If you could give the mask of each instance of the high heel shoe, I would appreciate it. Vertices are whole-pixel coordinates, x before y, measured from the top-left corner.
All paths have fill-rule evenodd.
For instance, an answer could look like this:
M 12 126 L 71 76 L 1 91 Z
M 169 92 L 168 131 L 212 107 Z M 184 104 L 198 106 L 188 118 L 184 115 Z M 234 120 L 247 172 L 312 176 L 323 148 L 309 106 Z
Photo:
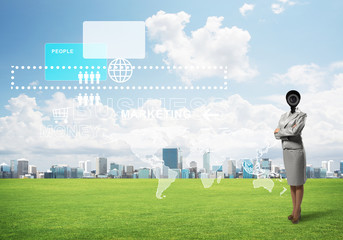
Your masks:
M 297 218 L 293 218 L 292 221 L 293 224 L 298 224 L 299 223 L 299 219 L 300 219 L 298 216 Z

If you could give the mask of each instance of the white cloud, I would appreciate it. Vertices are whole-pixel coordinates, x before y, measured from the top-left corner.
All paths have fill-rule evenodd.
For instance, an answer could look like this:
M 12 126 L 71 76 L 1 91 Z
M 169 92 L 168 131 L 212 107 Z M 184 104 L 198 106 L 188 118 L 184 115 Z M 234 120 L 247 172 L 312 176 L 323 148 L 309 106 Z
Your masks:
M 272 104 L 252 104 L 238 95 L 233 95 L 225 99 L 208 102 L 190 110 L 190 117 L 185 119 L 148 119 L 134 118 L 127 120 L 120 118 L 119 114 L 110 107 L 103 105 L 81 109 L 77 108 L 73 100 L 66 98 L 63 93 L 56 93 L 42 106 L 38 106 L 35 99 L 23 94 L 10 99 L 6 109 L 12 113 L 0 118 L 0 154 L 6 159 L 26 157 L 42 170 L 54 163 L 67 163 L 75 167 L 79 160 L 93 159 L 97 156 L 101 155 L 109 157 L 109 161 L 116 161 L 126 165 L 131 164 L 138 166 L 156 165 L 161 156 L 161 148 L 168 146 L 177 146 L 182 148 L 186 166 L 192 160 L 197 161 L 200 167 L 202 163 L 202 152 L 209 147 L 213 153 L 212 164 L 220 164 L 227 156 L 236 159 L 247 157 L 252 158 L 256 156 L 256 151 L 268 145 L 272 146 L 267 155 L 274 160 L 282 158 L 280 142 L 274 139 L 273 132 L 281 114 L 289 109 L 283 95 L 276 95 L 267 97 Z M 342 73 L 333 74 L 327 72 L 322 74 L 332 77 L 332 88 L 324 91 L 310 92 L 301 92 L 302 98 L 299 106 L 308 116 L 303 136 L 309 163 L 313 163 L 318 167 L 320 160 L 335 159 L 343 156 L 342 146 L 343 142 L 343 96 Z M 89 128 L 89 134 L 82 135 L 64 134 L 56 128 L 51 130 L 50 134 L 42 134 L 48 131 L 47 125 L 54 125 L 51 109 L 69 107 L 68 124 L 59 124 L 63 127 L 85 126 Z M 153 99 L 146 101 L 142 106 L 131 110 L 141 110 L 146 109 L 161 110 L 165 109 L 160 99 Z M 311 64 L 299 69 L 305 69 L 307 73 L 311 75 L 314 68 L 317 72 L 325 72 L 323 68 Z M 203 114 L 208 112 L 217 116 L 207 117 Z M 304 76 L 303 71 L 292 71 Z M 145 155 L 155 155 L 151 160 Z M 296 79 L 295 73 L 288 75 Z M 305 80 L 305 84 L 311 84 Z
M 223 70 L 208 69 L 209 66 L 228 66 L 227 73 L 228 78 L 238 81 L 243 81 L 257 75 L 257 70 L 250 66 L 248 54 L 250 36 L 249 32 L 234 26 L 230 28 L 226 27 L 222 27 L 223 17 L 208 17 L 205 26 L 194 31 L 192 31 L 190 37 L 185 33 L 184 29 L 189 22 L 191 16 L 184 12 L 173 14 L 160 11 L 146 20 L 146 24 L 148 31 L 148 36 L 153 40 L 157 42 L 153 49 L 156 54 L 165 54 L 164 62 L 171 65 L 192 66 L 199 66 L 200 69 L 192 68 L 177 70 L 181 77 L 182 81 L 188 84 L 198 79 L 216 76 L 223 77 Z M 202 67 L 206 67 L 206 70 L 202 70 Z
M 240 12 L 242 16 L 246 16 L 246 13 L 249 11 L 253 11 L 253 10 L 255 6 L 254 4 L 250 4 L 244 3 L 244 5 L 240 8 L 239 9 Z
M 313 63 L 309 64 L 301 65 L 296 65 L 289 68 L 286 74 L 276 74 L 272 77 L 271 82 L 276 83 L 280 83 L 286 85 L 291 85 L 299 87 L 300 86 L 306 86 L 311 92 L 318 90 L 321 85 L 322 85 L 327 73 L 321 69 L 318 65 L 317 65 Z
M 271 5 L 272 10 L 275 14 L 279 14 L 283 12 L 285 9 L 282 5 L 281 7 L 281 4 L 277 3 L 275 3 Z
M 343 73 L 338 73 L 340 74 L 335 74 L 334 76 L 334 80 L 333 85 L 335 88 L 339 88 L 343 87 Z
M 331 64 L 330 65 L 330 70 L 338 70 L 343 69 L 343 61 L 337 61 L 339 62 L 335 62 Z
M 274 14 L 279 14 L 285 11 L 286 7 L 295 5 L 297 3 L 292 1 L 286 0 L 278 0 L 278 2 L 274 3 L 272 3 L 271 8 Z
M 281 84 L 286 86 L 290 86 L 307 91 L 312 92 L 327 90 L 331 88 L 335 89 L 341 87 L 343 84 L 343 62 L 335 62 L 325 66 L 320 66 L 314 63 L 309 64 L 297 65 L 292 66 L 283 74 L 275 73 L 269 82 L 275 84 Z

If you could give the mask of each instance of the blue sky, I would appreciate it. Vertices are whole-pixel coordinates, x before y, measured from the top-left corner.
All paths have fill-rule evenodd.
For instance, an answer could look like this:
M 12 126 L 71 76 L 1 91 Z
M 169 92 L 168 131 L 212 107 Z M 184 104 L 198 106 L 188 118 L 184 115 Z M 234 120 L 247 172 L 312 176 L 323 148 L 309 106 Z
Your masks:
M 252 81 L 242 84 L 232 84 L 227 94 L 238 93 L 250 100 L 258 101 L 260 96 L 273 93 L 284 93 L 286 89 L 282 89 L 275 86 L 263 87 L 265 81 L 271 77 L 273 73 L 285 72 L 291 65 L 315 63 L 322 66 L 328 65 L 332 62 L 340 60 L 343 49 L 342 43 L 343 37 L 340 31 L 342 19 L 341 11 L 343 3 L 339 1 L 299 1 L 296 5 L 288 7 L 283 13 L 277 15 L 272 12 L 270 6 L 273 1 L 247 1 L 256 5 L 252 12 L 243 17 L 238 10 L 246 1 L 217 1 L 214 5 L 212 1 L 57 1 L 2 1 L 1 28 L 2 35 L 1 42 L 2 49 L 1 60 L 1 79 L 9 79 L 9 65 L 39 65 L 44 64 L 44 43 L 82 42 L 82 22 L 86 20 L 107 21 L 132 20 L 145 20 L 160 10 L 170 13 L 184 11 L 191 15 L 191 20 L 186 28 L 186 32 L 196 29 L 204 25 L 208 16 L 224 16 L 223 24 L 228 27 L 236 26 L 249 31 L 251 36 L 249 55 L 251 62 L 257 66 L 260 75 Z M 2 81 L 3 85 L 0 102 L 3 106 L 14 93 L 7 91 L 8 81 Z M 146 64 L 152 64 L 161 62 L 161 56 L 158 56 Z M 146 50 L 152 55 L 149 41 Z M 251 94 L 251 89 L 261 89 Z
M 192 32 L 205 26 L 208 17 L 214 16 L 219 17 L 223 15 L 222 28 L 231 28 L 236 27 L 249 33 L 251 38 L 247 43 L 248 49 L 246 56 L 251 67 L 257 70 L 258 74 L 245 81 L 238 81 L 234 79 L 228 79 L 228 90 L 172 91 L 142 91 L 138 92 L 126 91 L 99 91 L 103 99 L 110 97 L 116 99 L 128 96 L 133 99 L 140 98 L 159 98 L 182 97 L 188 99 L 199 97 L 206 99 L 213 97 L 228 98 L 236 94 L 253 105 L 270 104 L 284 111 L 288 110 L 284 103 L 278 103 L 275 99 L 284 94 L 291 88 L 296 88 L 309 96 L 332 90 L 332 84 L 334 76 L 338 76 L 340 70 L 331 70 L 330 65 L 342 61 L 343 45 L 342 23 L 343 17 L 341 13 L 343 8 L 343 2 L 338 0 L 334 1 L 294 1 L 290 4 L 277 0 L 247 1 L 124 1 L 23 1 L 14 0 L 0 2 L 1 45 L 0 66 L 1 92 L 0 97 L 0 106 L 6 106 L 10 98 L 16 98 L 22 93 L 36 100 L 38 106 L 43 107 L 56 91 L 47 90 L 40 93 L 29 90 L 10 90 L 10 75 L 11 65 L 38 66 L 44 64 L 44 44 L 49 43 L 82 43 L 82 21 L 144 21 L 161 10 L 167 13 L 176 14 L 182 11 L 190 15 L 190 21 L 186 25 L 184 31 L 189 37 Z M 295 74 L 300 74 L 296 69 L 292 75 L 285 75 L 292 66 L 301 66 L 315 64 L 311 69 L 318 72 L 324 72 L 319 87 L 314 91 L 310 90 L 309 82 L 297 86 Z M 157 71 L 150 71 L 142 75 L 136 74 L 128 84 L 152 85 L 159 81 L 169 81 L 174 85 L 183 85 L 178 74 L 162 74 Z M 146 44 L 146 60 L 134 60 L 132 64 L 153 65 L 162 65 L 167 56 L 153 51 L 154 46 L 159 40 L 152 40 L 147 33 Z M 37 80 L 41 86 L 46 84 L 42 74 L 30 71 L 16 74 L 15 84 L 21 86 Z M 243 17 L 239 10 L 244 3 L 253 4 L 255 8 Z M 207 84 L 212 81 L 218 83 L 225 81 L 217 76 L 199 80 L 199 84 Z M 273 12 L 271 6 L 276 3 L 284 6 L 284 11 L 279 14 Z M 79 92 L 77 91 L 64 91 L 66 98 L 74 98 Z M 0 116 L 4 117 L 10 114 L 9 110 L 2 107 L 0 111 Z M 338 160 L 341 156 L 329 156 Z M 278 79 L 271 84 L 273 77 Z M 335 139 L 337 144 L 342 140 Z M 3 156 L 6 160 L 11 156 Z M 279 77 L 274 76 L 279 73 Z

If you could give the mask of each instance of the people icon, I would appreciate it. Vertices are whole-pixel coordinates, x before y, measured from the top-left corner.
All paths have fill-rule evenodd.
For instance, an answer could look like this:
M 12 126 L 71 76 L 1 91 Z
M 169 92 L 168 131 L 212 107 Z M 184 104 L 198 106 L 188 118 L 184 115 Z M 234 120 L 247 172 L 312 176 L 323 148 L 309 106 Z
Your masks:
M 95 105 L 100 105 L 100 97 L 98 93 L 96 93 L 95 100 Z
M 83 98 L 84 106 L 88 106 L 88 101 L 89 99 L 87 94 L 86 92 Z
M 91 93 L 89 97 L 89 105 L 92 106 L 94 105 L 94 95 Z
M 80 71 L 78 75 L 79 83 L 80 84 L 82 84 L 83 75 L 81 71 Z
M 100 75 L 99 71 L 97 71 L 96 76 L 96 84 L 99 84 L 100 79 Z
M 83 98 L 81 94 L 80 92 L 77 98 L 78 102 L 78 105 L 79 107 L 82 106 L 83 102 Z
M 89 73 L 88 75 L 87 70 L 84 74 L 85 84 L 88 84 Z
M 82 84 L 83 78 L 86 85 L 87 83 L 88 85 L 88 79 L 90 79 L 90 83 L 93 84 L 94 84 L 95 79 L 96 80 L 96 84 L 99 84 L 100 82 L 100 78 L 101 76 L 98 70 L 95 75 L 93 71 L 92 70 L 90 74 L 89 75 L 87 71 L 86 70 L 84 74 L 80 71 L 79 70 L 78 76 L 79 84 Z
M 85 107 L 89 106 L 100 105 L 101 101 L 99 94 L 97 93 L 96 93 L 95 97 L 93 93 L 90 93 L 89 95 L 86 93 L 82 96 L 80 92 L 77 97 L 78 107 Z
M 91 84 L 94 84 L 94 78 L 95 76 L 92 70 L 90 74 L 89 77 L 90 75 L 90 80 Z

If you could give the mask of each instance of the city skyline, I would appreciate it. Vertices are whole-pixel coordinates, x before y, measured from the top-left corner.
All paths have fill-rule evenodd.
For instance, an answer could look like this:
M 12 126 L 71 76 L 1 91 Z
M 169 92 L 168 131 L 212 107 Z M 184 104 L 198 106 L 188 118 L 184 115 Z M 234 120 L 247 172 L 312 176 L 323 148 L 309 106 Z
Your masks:
M 93 176 L 100 177 L 110 176 L 115 177 L 121 177 L 123 173 L 130 178 L 162 178 L 168 177 L 168 171 L 165 173 L 164 167 L 170 167 L 163 164 L 158 167 L 144 167 L 136 168 L 132 165 L 124 165 L 113 162 L 108 162 L 106 157 L 97 157 L 95 160 L 96 164 L 96 168 L 91 170 L 91 160 L 83 161 L 79 161 L 78 167 L 71 167 L 67 164 L 55 164 L 45 172 L 39 171 L 36 166 L 30 165 L 28 160 L 24 158 L 16 160 L 11 160 L 11 165 L 4 163 L 1 164 L 1 173 L 7 172 L 11 172 L 11 178 L 34 176 L 34 178 L 40 178 L 44 177 L 53 178 L 61 178 L 56 176 L 60 173 L 59 167 L 62 169 L 62 178 L 77 178 L 84 177 L 88 178 Z M 269 174 L 281 174 L 286 171 L 283 166 L 272 164 L 272 160 L 268 158 L 252 159 L 242 159 L 236 160 L 228 158 L 220 165 L 211 164 L 210 159 L 209 150 L 205 150 L 203 157 L 203 165 L 201 168 L 196 161 L 192 161 L 189 166 L 178 164 L 176 168 L 170 168 L 172 170 L 180 169 L 180 173 L 176 174 L 178 178 L 197 178 L 204 173 L 208 178 L 211 173 L 220 171 L 228 178 L 236 178 L 240 172 L 242 178 L 256 178 L 255 173 L 246 172 L 246 168 L 250 161 L 254 167 L 257 166 L 262 169 L 262 176 L 274 178 L 277 176 Z M 312 178 L 337 177 L 343 169 L 343 159 L 339 163 L 339 170 L 333 167 L 334 160 L 322 161 L 322 167 L 315 167 L 311 164 L 307 164 L 306 173 L 308 178 Z M 177 152 L 180 148 L 164 148 L 161 152 L 176 149 L 176 163 L 178 163 L 179 156 Z M 171 164 L 169 158 L 173 155 L 167 154 L 167 164 Z M 5 174 L 0 178 L 6 178 L 10 176 Z M 67 173 L 65 169 L 69 169 Z M 285 174 L 282 178 L 286 178 Z M 208 169 L 210 166 L 211 170 Z
M 341 35 L 339 29 L 341 1 L 323 2 L 311 1 L 306 4 L 296 3 L 289 5 L 283 1 L 278 10 L 265 2 L 254 3 L 254 9 L 243 9 L 244 1 L 221 1 L 219 5 L 204 1 L 199 9 L 196 1 L 150 4 L 136 1 L 134 5 L 124 2 L 109 2 L 101 6 L 86 4 L 81 13 L 56 2 L 46 2 L 48 8 L 57 10 L 49 14 L 38 6 L 33 8 L 35 13 L 15 11 L 18 7 L 16 0 L 2 3 L 1 27 L 8 37 L 1 39 L 4 50 L 0 60 L 2 68 L 0 74 L 3 83 L 0 104 L 1 147 L 0 152 L 1 159 L 8 161 L 25 157 L 40 168 L 49 168 L 52 164 L 67 163 L 73 165 L 79 161 L 105 156 L 114 161 L 145 166 L 145 155 L 154 155 L 162 146 L 181 146 L 186 162 L 202 160 L 202 150 L 208 148 L 213 152 L 213 160 L 222 161 L 228 156 L 234 159 L 255 157 L 258 149 L 268 148 L 268 158 L 282 165 L 282 149 L 273 134 L 281 114 L 289 110 L 285 100 L 285 93 L 291 89 L 299 90 L 302 97 L 299 107 L 308 117 L 302 136 L 308 162 L 318 166 L 322 161 L 334 160 L 335 167 L 343 155 L 342 142 L 342 105 L 343 99 L 342 71 L 343 67 Z M 96 83 L 45 80 L 45 72 L 61 66 L 46 66 L 45 46 L 50 43 L 65 44 L 83 42 L 83 23 L 92 20 L 117 22 L 124 21 L 139 21 L 145 24 L 145 59 L 127 59 L 134 68 L 131 79 L 124 83 L 118 83 L 110 79 Z M 80 93 L 84 96 L 101 96 L 101 100 L 90 106 L 79 106 L 77 99 Z M 141 115 L 126 119 L 121 110 L 132 113 L 153 113 L 151 118 Z M 37 5 L 23 1 L 19 5 L 25 9 Z M 163 31 L 168 26 L 174 30 L 175 38 Z M 68 113 L 62 121 L 55 119 L 57 113 Z M 57 15 L 61 11 L 72 17 L 65 19 Z M 86 67 L 81 60 L 74 67 Z M 172 110 L 173 116 L 163 114 Z M 323 31 L 318 36 L 317 28 Z M 94 7 L 102 10 L 94 12 Z

